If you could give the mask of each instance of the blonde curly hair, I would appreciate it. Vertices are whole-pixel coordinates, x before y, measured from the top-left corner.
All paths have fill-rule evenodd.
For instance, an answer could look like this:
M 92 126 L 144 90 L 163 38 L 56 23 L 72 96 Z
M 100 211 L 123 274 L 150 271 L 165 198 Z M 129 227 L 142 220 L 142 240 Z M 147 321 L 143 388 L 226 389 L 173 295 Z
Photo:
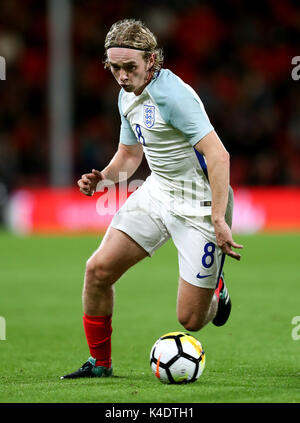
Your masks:
M 143 57 L 146 63 L 154 52 L 155 57 L 155 61 L 153 66 L 153 70 L 156 71 L 160 69 L 163 63 L 164 58 L 162 49 L 158 47 L 156 37 L 142 21 L 131 19 L 125 19 L 116 22 L 111 27 L 105 38 L 105 61 L 104 59 L 105 68 L 109 68 L 109 64 L 107 56 L 107 49 L 114 47 L 121 47 L 134 49 L 143 51 L 144 53 Z

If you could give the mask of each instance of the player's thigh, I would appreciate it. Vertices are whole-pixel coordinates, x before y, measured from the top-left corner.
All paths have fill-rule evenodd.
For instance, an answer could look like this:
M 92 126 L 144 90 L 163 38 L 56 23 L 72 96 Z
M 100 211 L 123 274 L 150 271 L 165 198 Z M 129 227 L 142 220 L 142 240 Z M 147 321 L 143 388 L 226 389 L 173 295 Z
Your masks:
M 87 263 L 87 272 L 101 279 L 106 279 L 112 283 L 120 277 L 124 272 L 144 258 L 148 256 L 148 253 L 129 236 L 123 232 L 110 226 L 107 231 L 98 249 L 92 254 Z
M 125 233 L 140 246 L 151 256 L 171 237 L 165 226 L 161 212 L 160 206 L 155 200 L 150 197 L 148 187 L 147 181 L 132 194 L 114 216 L 110 226 Z
M 193 285 L 183 279 L 184 278 L 179 277 L 179 281 L 177 301 L 177 317 L 179 321 L 182 325 L 188 329 L 192 330 L 194 328 L 200 328 L 206 317 L 209 310 L 214 293 L 214 288 L 205 288 Z
M 198 287 L 212 289 L 216 288 L 217 282 L 223 266 L 224 261 L 222 251 L 216 244 L 214 229 L 208 218 L 202 218 L 202 228 L 191 226 L 190 222 L 185 219 L 178 217 L 173 217 L 170 221 L 168 228 L 178 252 L 179 276 L 187 282 Z
M 106 280 L 110 279 L 112 283 L 128 269 L 147 256 L 151 256 L 156 250 L 168 240 L 170 236 L 160 216 L 160 210 L 154 203 L 150 201 L 147 189 L 147 185 L 143 185 L 129 197 L 125 203 L 118 211 L 113 218 L 109 228 L 99 248 L 93 255 L 89 261 L 89 268 L 93 268 L 101 278 L 106 276 Z
M 191 223 L 185 219 L 178 217 L 174 217 L 168 221 L 168 227 L 175 245 L 178 251 L 179 273 L 179 282 L 177 304 L 177 315 L 180 322 L 183 326 L 198 327 L 202 325 L 206 318 L 223 264 L 222 252 L 215 242 L 214 229 L 207 217 L 199 218 L 197 222 L 202 225 L 201 230 L 200 227 L 191 226 Z

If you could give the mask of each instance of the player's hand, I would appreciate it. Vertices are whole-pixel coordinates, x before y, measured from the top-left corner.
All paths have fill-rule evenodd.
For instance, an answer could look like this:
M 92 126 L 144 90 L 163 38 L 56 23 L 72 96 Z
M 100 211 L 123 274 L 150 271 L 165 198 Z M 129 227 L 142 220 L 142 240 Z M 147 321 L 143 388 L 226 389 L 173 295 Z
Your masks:
M 238 244 L 233 240 L 231 230 L 225 221 L 217 223 L 213 226 L 215 226 L 215 231 L 217 244 L 221 249 L 224 253 L 237 260 L 241 260 L 241 255 L 233 250 L 232 248 L 242 249 L 243 245 Z
M 83 174 L 79 180 L 77 181 L 78 187 L 79 185 L 80 192 L 88 196 L 92 196 L 95 193 L 97 185 L 100 181 L 104 179 L 104 177 L 100 171 L 93 169 L 91 173 Z

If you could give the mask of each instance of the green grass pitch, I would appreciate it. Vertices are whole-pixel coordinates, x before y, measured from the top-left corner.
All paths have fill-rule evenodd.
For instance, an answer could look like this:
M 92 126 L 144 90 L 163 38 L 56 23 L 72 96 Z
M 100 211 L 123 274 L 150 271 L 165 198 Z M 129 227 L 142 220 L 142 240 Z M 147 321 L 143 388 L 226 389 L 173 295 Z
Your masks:
M 99 238 L 91 236 L 57 237 L 18 237 L 1 231 L 0 280 L 0 314 L 6 321 L 6 340 L 0 340 L 0 402 L 5 403 L 168 403 L 263 402 L 267 403 L 300 402 L 300 342 L 292 339 L 292 318 L 300 314 L 299 295 L 299 234 L 267 234 L 235 236 L 235 240 L 244 244 L 241 263 L 226 258 L 225 274 L 233 305 L 231 317 L 224 327 L 218 328 L 210 324 L 194 335 L 201 341 L 206 353 L 206 368 L 198 381 L 189 385 L 165 385 L 159 382 L 151 372 L 149 364 L 149 351 L 159 336 L 169 331 L 182 330 L 176 319 L 176 298 L 178 271 L 176 251 L 171 241 L 162 247 L 152 258 L 148 258 L 126 273 L 116 285 L 116 298 L 113 322 L 112 355 L 115 377 L 107 379 L 59 380 L 60 376 L 77 369 L 89 356 L 82 325 L 81 292 L 85 261 L 98 245 Z

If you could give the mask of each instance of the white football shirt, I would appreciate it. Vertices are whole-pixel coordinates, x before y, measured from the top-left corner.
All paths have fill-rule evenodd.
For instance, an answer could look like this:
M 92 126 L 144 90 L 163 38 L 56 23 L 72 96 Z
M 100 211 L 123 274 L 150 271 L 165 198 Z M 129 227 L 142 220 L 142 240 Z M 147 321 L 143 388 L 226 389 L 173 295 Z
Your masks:
M 120 142 L 126 145 L 132 145 L 139 142 L 143 145 L 144 152 L 151 172 L 147 182 L 151 188 L 151 194 L 169 208 L 171 212 L 185 216 L 203 216 L 211 214 L 211 191 L 208 178 L 205 158 L 193 146 L 214 129 L 209 120 L 202 102 L 194 90 L 171 71 L 164 68 L 155 74 L 153 78 L 140 95 L 137 96 L 133 93 L 128 93 L 121 89 L 118 102 L 121 119 Z

